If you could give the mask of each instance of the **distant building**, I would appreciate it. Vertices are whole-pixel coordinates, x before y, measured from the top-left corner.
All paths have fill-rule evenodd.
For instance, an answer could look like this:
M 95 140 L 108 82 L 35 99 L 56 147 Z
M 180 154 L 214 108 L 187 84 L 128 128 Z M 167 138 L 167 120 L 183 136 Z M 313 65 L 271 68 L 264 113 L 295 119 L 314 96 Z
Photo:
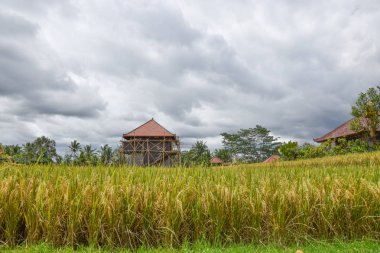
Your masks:
M 269 163 L 274 162 L 279 160 L 281 158 L 277 155 L 273 155 L 271 156 L 264 161 L 262 162 L 265 163 Z
M 175 166 L 180 165 L 180 143 L 176 135 L 170 132 L 158 123 L 152 118 L 152 119 L 140 126 L 122 136 L 123 138 L 122 142 L 127 164 L 139 166 Z
M 352 130 L 351 129 L 351 122 L 355 119 L 351 119 L 321 137 L 313 139 L 314 141 L 318 143 L 322 143 L 328 140 L 333 140 L 334 145 L 335 144 L 337 139 L 340 138 L 344 138 L 348 140 L 363 139 L 365 136 L 363 131 L 358 133 Z M 380 129 L 378 129 L 376 139 L 380 141 Z M 362 118 L 362 124 L 366 126 L 366 121 Z
M 215 156 L 210 160 L 211 165 L 216 165 L 214 166 L 222 165 L 223 163 L 223 159 L 222 161 L 219 157 Z

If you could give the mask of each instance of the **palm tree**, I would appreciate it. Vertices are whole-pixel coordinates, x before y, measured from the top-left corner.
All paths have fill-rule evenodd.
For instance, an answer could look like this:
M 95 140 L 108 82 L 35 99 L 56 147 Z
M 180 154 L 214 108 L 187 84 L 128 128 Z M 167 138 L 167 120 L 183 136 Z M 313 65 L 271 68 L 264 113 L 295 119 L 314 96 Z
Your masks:
M 208 166 L 211 158 L 211 154 L 206 144 L 206 142 L 198 140 L 192 147 L 189 152 L 190 158 L 193 163 L 199 165 L 201 165 Z
M 71 142 L 69 148 L 71 152 L 71 157 L 73 157 L 75 161 L 76 160 L 78 156 L 78 152 L 80 151 L 81 147 L 80 143 L 76 140 L 75 140 Z
M 95 156 L 96 152 L 95 154 L 96 149 L 92 149 L 92 146 L 90 145 L 86 145 L 83 149 L 84 159 L 85 157 L 85 162 L 88 164 L 93 163 L 94 160 L 95 162 Z
M 100 150 L 100 155 L 101 163 L 105 165 L 106 165 L 110 164 L 112 156 L 112 148 L 107 144 L 103 145 L 105 146 L 101 146 Z

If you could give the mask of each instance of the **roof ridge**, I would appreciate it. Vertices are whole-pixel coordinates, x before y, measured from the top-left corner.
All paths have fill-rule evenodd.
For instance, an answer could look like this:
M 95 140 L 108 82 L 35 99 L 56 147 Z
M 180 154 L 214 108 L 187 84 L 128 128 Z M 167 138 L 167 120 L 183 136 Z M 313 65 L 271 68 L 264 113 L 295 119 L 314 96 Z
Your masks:
M 151 119 L 137 127 L 132 130 L 128 132 L 123 134 L 123 138 L 125 136 L 135 136 L 137 131 L 138 133 L 141 128 L 140 132 L 141 131 L 143 132 L 147 130 L 143 128 L 147 125 L 151 123 L 153 123 L 154 124 L 150 126 L 147 126 L 147 129 L 152 128 L 153 125 L 153 130 L 155 128 L 157 129 L 155 129 L 156 134 L 160 132 L 163 136 L 167 135 L 171 136 L 175 136 L 175 135 L 160 124 L 153 118 Z M 154 127 L 155 124 L 157 126 L 155 127 Z M 161 136 L 161 134 L 157 135 L 160 136 Z M 137 134 L 137 135 L 138 136 L 140 134 Z M 150 134 L 146 135 L 149 136 L 149 135 Z M 154 130 L 153 131 L 154 133 Z

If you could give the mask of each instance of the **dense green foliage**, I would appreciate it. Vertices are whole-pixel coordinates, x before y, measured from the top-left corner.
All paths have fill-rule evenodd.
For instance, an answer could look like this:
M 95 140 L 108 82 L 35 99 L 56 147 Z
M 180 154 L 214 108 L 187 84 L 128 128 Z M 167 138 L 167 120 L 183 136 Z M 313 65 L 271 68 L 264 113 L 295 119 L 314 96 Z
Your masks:
M 192 146 L 190 150 L 182 152 L 181 158 L 182 160 L 182 165 L 187 167 L 194 166 L 208 166 L 210 165 L 211 153 L 206 144 L 207 143 L 201 140 L 197 140 Z
M 11 160 L 17 163 L 25 164 L 38 163 L 43 164 L 56 163 L 60 163 L 62 158 L 57 154 L 55 141 L 44 136 L 36 138 L 33 142 L 29 142 L 23 145 L 22 147 L 18 145 L 1 145 L 2 152 L 0 152 L 0 158 L 2 156 L 8 160 Z
M 69 150 L 71 151 L 67 154 L 66 154 L 62 162 L 67 165 L 93 165 L 91 166 L 104 165 L 108 166 L 111 165 L 120 165 L 125 163 L 124 156 L 121 145 L 113 150 L 108 144 L 100 147 L 100 150 L 97 150 L 90 145 L 86 145 L 82 147 L 80 143 L 76 139 L 70 143 Z
M 351 114 L 355 117 L 351 125 L 352 129 L 357 132 L 364 131 L 369 138 L 371 147 L 376 141 L 376 134 L 377 130 L 380 126 L 380 88 L 378 85 L 377 89 L 373 88 L 368 89 L 365 93 L 360 93 L 356 102 L 354 106 L 352 106 L 352 110 Z
M 0 241 L 10 245 L 25 243 L 32 244 L 46 242 L 55 245 L 90 245 L 94 246 L 138 248 L 144 245 L 150 247 L 169 247 L 201 241 L 211 245 L 250 244 L 274 243 L 285 245 L 314 240 L 352 240 L 364 238 L 380 239 L 380 172 L 378 168 L 380 152 L 319 159 L 213 168 L 161 168 L 113 167 L 22 165 L 0 164 Z
M 0 144 L 0 163 L 5 161 L 20 164 L 54 164 L 87 165 L 119 165 L 125 163 L 124 155 L 120 146 L 113 150 L 108 144 L 101 146 L 99 151 L 94 148 L 90 145 L 85 145 L 83 148 L 77 140 L 70 142 L 69 151 L 63 158 L 57 154 L 55 141 L 44 136 L 36 138 L 33 142 L 29 142 L 21 146 L 17 145 L 4 145 Z
M 358 139 L 354 140 L 348 140 L 341 138 L 336 141 L 336 144 L 333 145 L 331 140 L 325 142 L 318 146 L 314 146 L 307 143 L 299 146 L 297 142 L 290 141 L 282 144 L 279 148 L 279 152 L 282 160 L 291 160 L 302 159 L 317 158 L 329 156 L 358 153 L 368 152 L 372 150 L 366 141 Z M 377 147 L 374 148 L 378 149 Z
M 275 137 L 271 136 L 269 130 L 259 125 L 258 124 L 255 128 L 241 129 L 236 133 L 222 133 L 221 135 L 223 138 L 222 142 L 225 150 L 227 150 L 232 156 L 235 161 L 240 161 L 245 163 L 258 162 L 263 161 L 272 155 L 277 153 L 277 150 L 280 144 Z
M 225 149 L 221 148 L 223 149 L 216 149 L 213 154 L 215 156 L 221 159 L 224 163 L 228 163 L 232 162 L 232 155 L 229 150 Z
M 297 142 L 290 141 L 287 143 L 283 143 L 279 148 L 279 153 L 281 154 L 281 158 L 284 160 L 297 160 L 295 159 L 299 158 L 300 148 Z

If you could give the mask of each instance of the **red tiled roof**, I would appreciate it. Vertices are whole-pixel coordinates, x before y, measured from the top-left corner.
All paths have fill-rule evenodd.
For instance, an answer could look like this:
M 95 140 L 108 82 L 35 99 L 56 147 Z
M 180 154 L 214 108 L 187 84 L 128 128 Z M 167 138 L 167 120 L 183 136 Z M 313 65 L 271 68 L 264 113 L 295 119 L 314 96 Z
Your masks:
M 221 164 L 224 162 L 218 157 L 213 157 L 210 161 L 211 164 Z
M 129 132 L 125 134 L 123 134 L 123 138 L 130 137 L 175 137 L 175 135 L 170 132 L 158 123 L 152 118 L 152 119 L 140 126 Z
M 327 140 L 336 138 L 345 137 L 356 134 L 356 132 L 352 130 L 351 129 L 351 122 L 352 122 L 354 118 L 353 118 L 349 120 L 336 128 L 328 133 L 319 138 L 312 139 L 314 140 L 314 141 L 319 143 L 323 142 Z M 362 119 L 362 124 L 365 125 L 366 125 L 366 123 L 364 119 Z
M 271 156 L 264 161 L 262 162 L 267 163 L 268 163 L 276 161 L 280 159 L 281 158 L 277 155 L 273 155 Z

